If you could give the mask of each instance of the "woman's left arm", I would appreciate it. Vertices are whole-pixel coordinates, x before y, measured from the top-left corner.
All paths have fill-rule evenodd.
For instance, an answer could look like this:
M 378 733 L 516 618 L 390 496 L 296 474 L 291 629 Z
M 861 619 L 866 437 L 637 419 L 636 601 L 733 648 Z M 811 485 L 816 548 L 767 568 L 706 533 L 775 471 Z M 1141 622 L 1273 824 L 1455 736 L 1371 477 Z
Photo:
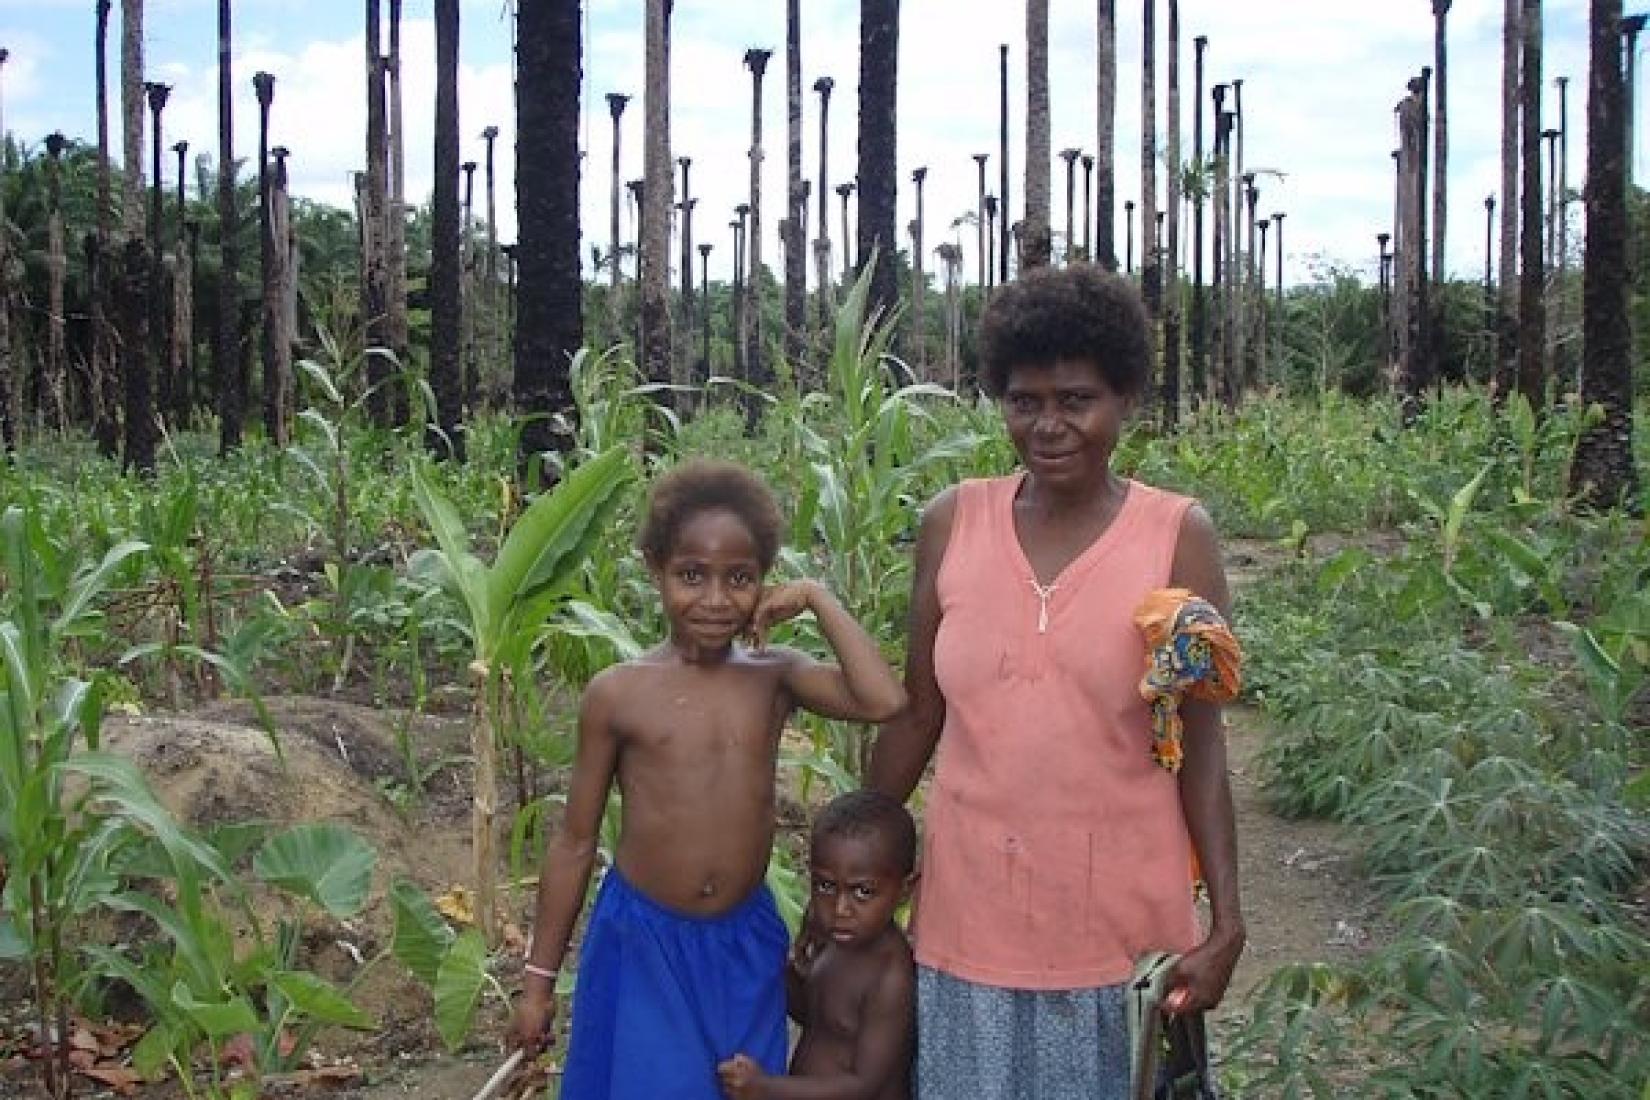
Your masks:
M 1172 980 L 1169 1007 L 1175 1011 L 1199 1011 L 1216 1007 L 1225 993 L 1246 938 L 1238 880 L 1235 818 L 1220 705 L 1187 699 L 1180 708 L 1184 726 L 1184 760 L 1179 776 L 1181 799 L 1190 837 L 1198 857 L 1210 899 L 1212 924 L 1205 942 L 1182 959 Z M 1172 584 L 1202 596 L 1230 618 L 1230 598 L 1214 524 L 1202 507 L 1194 503 L 1183 519 L 1172 570 Z

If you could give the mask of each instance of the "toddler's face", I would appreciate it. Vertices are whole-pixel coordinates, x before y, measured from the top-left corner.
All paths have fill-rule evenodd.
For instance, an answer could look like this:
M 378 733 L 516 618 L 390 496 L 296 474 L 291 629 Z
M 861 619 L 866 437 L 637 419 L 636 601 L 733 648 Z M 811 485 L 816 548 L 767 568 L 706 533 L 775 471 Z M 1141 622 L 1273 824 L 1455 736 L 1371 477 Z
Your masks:
M 811 858 L 811 915 L 818 931 L 840 946 L 851 947 L 869 942 L 887 928 L 906 893 L 907 880 L 895 867 L 883 839 L 873 836 L 823 836 L 814 841 Z

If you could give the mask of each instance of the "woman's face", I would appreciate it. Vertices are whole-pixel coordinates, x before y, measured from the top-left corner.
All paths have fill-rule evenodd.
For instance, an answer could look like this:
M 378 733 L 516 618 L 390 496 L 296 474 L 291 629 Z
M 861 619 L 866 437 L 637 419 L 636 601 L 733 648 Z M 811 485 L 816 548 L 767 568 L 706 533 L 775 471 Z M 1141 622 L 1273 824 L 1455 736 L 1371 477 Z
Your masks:
M 1102 485 L 1109 472 L 1109 462 L 1131 402 L 1114 391 L 1090 359 L 1063 359 L 1049 365 L 1015 367 L 1010 370 L 1000 404 L 1007 431 L 1021 461 L 1031 476 L 1051 488 L 1076 488 Z

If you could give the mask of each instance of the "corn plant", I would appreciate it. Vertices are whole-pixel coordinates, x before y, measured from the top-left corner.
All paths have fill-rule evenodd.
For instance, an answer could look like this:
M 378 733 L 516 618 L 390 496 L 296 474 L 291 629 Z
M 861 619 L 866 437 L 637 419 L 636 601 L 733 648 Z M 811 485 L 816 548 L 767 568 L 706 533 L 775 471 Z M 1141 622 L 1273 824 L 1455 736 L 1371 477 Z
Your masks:
M 507 535 L 492 566 L 484 565 L 469 549 L 469 536 L 456 510 L 432 485 L 420 467 L 412 472 L 417 504 L 436 541 L 437 549 L 421 551 L 408 568 L 433 573 L 464 608 L 472 650 L 470 672 L 477 689 L 471 740 L 475 771 L 472 825 L 477 911 L 487 944 L 496 941 L 495 816 L 498 804 L 496 743 L 507 720 L 506 672 L 537 642 L 540 627 L 556 605 L 574 593 L 584 561 L 629 478 L 629 461 L 625 450 L 615 447 L 580 465 L 525 510 Z
M 0 622 L 0 879 L 0 946 L 9 957 L 29 958 L 39 1041 L 55 1052 L 42 1062 L 47 1092 L 55 1098 L 69 1095 L 66 1031 L 68 1005 L 66 983 L 73 969 L 69 937 L 103 843 L 99 827 L 76 814 L 65 793 L 63 769 L 85 748 L 97 748 L 101 706 L 96 685 L 63 672 L 60 650 L 69 636 L 95 629 L 98 598 L 122 564 L 146 551 L 143 544 L 129 541 L 116 545 L 100 561 L 72 569 L 30 513 L 14 506 L 0 514 L 0 560 L 4 563 L 10 618 Z

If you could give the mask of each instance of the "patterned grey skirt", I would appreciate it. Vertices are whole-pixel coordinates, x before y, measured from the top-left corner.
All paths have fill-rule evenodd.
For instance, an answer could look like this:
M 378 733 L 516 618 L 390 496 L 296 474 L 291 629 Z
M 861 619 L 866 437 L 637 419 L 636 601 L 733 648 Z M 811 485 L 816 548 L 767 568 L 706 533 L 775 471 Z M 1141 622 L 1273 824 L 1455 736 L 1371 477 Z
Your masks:
M 1125 984 L 1070 991 L 1024 991 L 980 985 L 925 967 L 918 967 L 916 1100 L 1129 1100 L 1130 1076 Z

